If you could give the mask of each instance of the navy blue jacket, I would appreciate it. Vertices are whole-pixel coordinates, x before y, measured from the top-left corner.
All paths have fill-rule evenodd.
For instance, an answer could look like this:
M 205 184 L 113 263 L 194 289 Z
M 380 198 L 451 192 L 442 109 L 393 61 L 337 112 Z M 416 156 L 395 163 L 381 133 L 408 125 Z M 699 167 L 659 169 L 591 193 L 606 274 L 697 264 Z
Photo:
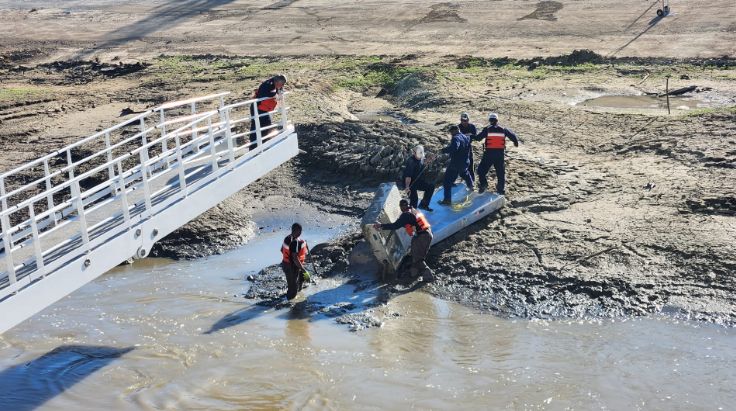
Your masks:
M 461 170 L 469 166 L 469 152 L 471 147 L 469 138 L 460 132 L 454 136 L 453 136 L 448 146 L 441 151 L 450 155 L 449 167 L 459 169 Z

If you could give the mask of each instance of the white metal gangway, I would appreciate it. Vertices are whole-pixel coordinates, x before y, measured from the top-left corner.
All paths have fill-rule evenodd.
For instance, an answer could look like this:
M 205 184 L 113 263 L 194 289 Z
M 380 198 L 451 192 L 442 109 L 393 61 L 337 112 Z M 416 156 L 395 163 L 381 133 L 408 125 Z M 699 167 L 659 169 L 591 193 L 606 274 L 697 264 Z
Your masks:
M 287 121 L 287 110 L 283 95 L 279 96 L 280 104 L 273 112 L 252 118 L 257 99 L 226 104 L 227 92 L 165 104 L 137 115 L 117 125 L 0 175 L 0 222 L 2 226 L 0 249 L 0 332 L 4 332 L 117 265 L 131 258 L 145 258 L 154 243 L 299 153 L 295 128 Z M 266 115 L 274 116 L 273 126 L 261 127 L 260 121 Z M 255 131 L 250 131 L 251 120 L 255 123 Z

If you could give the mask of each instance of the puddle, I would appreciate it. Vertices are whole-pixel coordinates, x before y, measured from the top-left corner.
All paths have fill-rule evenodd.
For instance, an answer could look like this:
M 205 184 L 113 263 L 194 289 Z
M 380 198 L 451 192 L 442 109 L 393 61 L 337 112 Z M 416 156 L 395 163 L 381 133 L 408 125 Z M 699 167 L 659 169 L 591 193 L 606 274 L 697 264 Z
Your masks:
M 661 97 L 645 95 L 636 96 L 626 95 L 607 95 L 586 100 L 578 104 L 580 106 L 602 108 L 631 109 L 667 109 L 667 100 L 665 96 Z M 670 96 L 670 107 L 674 110 L 689 110 L 699 108 L 710 107 L 710 105 L 696 98 L 684 96 Z

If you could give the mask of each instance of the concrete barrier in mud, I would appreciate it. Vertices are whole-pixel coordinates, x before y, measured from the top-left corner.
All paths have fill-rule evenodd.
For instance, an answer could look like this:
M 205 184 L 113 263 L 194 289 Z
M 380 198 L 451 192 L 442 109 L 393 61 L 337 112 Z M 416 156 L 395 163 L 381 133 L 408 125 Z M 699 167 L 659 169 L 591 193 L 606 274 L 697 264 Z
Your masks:
M 395 230 L 378 230 L 373 227 L 374 222 L 389 223 L 396 221 L 400 215 L 399 202 L 403 198 L 395 183 L 383 183 L 377 189 L 373 201 L 365 213 L 361 222 L 363 235 L 381 267 L 380 278 L 384 280 L 389 280 L 395 277 L 404 257 L 410 252 L 411 237 L 403 229 Z M 452 206 L 444 206 L 437 203 L 443 199 L 443 189 L 437 190 L 429 204 L 435 211 L 423 213 L 432 226 L 433 238 L 432 245 L 436 244 L 441 241 L 503 207 L 505 203 L 505 196 L 488 192 L 481 194 L 468 190 L 463 182 L 455 186 L 452 191 Z

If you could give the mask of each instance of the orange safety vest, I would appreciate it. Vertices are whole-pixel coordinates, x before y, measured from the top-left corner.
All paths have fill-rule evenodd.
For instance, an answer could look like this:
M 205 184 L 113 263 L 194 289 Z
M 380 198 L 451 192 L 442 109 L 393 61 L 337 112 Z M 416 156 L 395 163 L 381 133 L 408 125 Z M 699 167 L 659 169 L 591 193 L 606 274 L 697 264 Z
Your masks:
M 485 142 L 485 149 L 505 149 L 505 144 L 506 138 L 505 133 L 501 132 L 488 132 Z
M 415 209 L 411 209 L 410 213 L 414 215 L 416 219 L 416 225 L 418 226 L 419 232 L 423 232 L 429 230 L 431 227 L 426 218 L 421 212 Z M 406 224 L 405 229 L 409 237 L 414 235 L 414 224 Z
M 284 242 L 281 247 L 282 257 L 282 262 L 289 264 L 291 263 L 291 257 L 290 244 L 292 240 L 291 234 L 285 238 Z M 300 262 L 304 264 L 307 252 L 307 248 L 306 243 L 304 240 L 297 238 L 298 244 L 297 248 L 298 252 L 297 256 Z
M 257 103 L 257 107 L 259 111 L 264 112 L 268 112 L 272 111 L 276 108 L 277 104 L 276 97 L 271 97 Z M 253 98 L 258 98 L 258 89 L 253 90 Z

